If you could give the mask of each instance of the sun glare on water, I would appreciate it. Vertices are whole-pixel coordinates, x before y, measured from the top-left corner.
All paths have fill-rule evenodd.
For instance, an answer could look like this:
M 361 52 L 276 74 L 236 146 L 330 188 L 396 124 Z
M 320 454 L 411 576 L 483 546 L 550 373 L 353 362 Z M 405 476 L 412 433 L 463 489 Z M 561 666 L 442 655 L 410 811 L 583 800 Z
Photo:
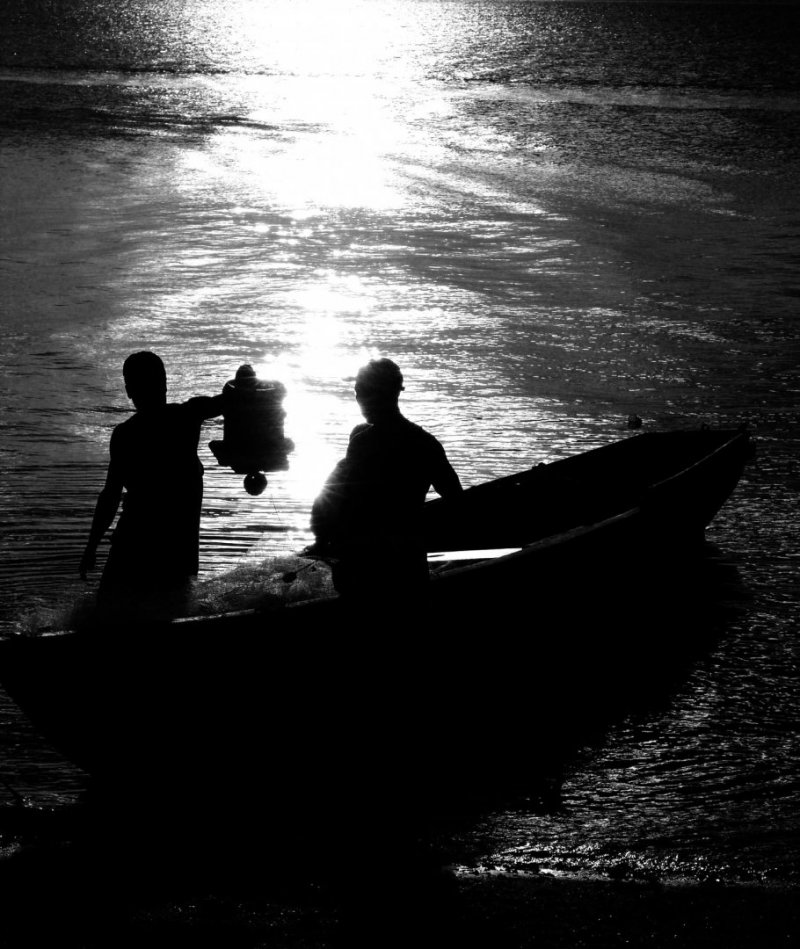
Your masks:
M 350 389 L 358 366 L 379 352 L 366 351 L 376 337 L 375 324 L 390 295 L 396 312 L 396 288 L 383 275 L 357 273 L 350 258 L 363 216 L 390 214 L 410 202 L 407 173 L 409 145 L 417 152 L 419 130 L 398 105 L 396 84 L 405 82 L 403 61 L 417 29 L 405 5 L 337 0 L 229 0 L 190 2 L 185 12 L 187 35 L 213 34 L 216 42 L 205 51 L 226 57 L 223 75 L 201 74 L 180 79 L 187 102 L 206 103 L 212 120 L 223 88 L 230 105 L 195 138 L 177 148 L 165 137 L 160 177 L 136 183 L 144 201 L 166 188 L 182 211 L 168 243 L 138 240 L 130 259 L 142 304 L 129 318 L 138 320 L 143 338 L 160 326 L 189 326 L 208 343 L 209 371 L 216 371 L 214 343 L 227 352 L 232 331 L 245 361 L 252 362 L 261 377 L 280 379 L 286 386 L 286 434 L 295 442 L 290 475 L 299 482 L 298 494 L 314 494 L 324 473 L 341 457 L 350 427 L 361 419 Z
M 239 188 L 253 202 L 267 202 L 298 215 L 345 208 L 387 210 L 398 207 L 403 200 L 392 158 L 401 150 L 404 129 L 368 82 L 344 78 L 297 78 L 287 83 L 267 77 L 248 77 L 245 81 L 250 108 L 246 120 L 265 127 L 266 134 L 255 134 L 249 129 L 219 128 L 205 147 L 206 175 L 224 175 L 229 187 Z M 284 130 L 280 137 L 269 134 L 276 126 Z M 197 175 L 198 158 L 194 156 L 192 172 Z
M 354 398 L 349 403 L 347 397 L 352 389 L 354 376 L 359 366 L 377 354 L 368 350 L 348 351 L 338 343 L 338 322 L 325 313 L 316 314 L 310 313 L 306 324 L 308 343 L 298 354 L 282 353 L 267 356 L 254 367 L 259 378 L 279 380 L 287 387 L 287 394 L 284 404 L 286 412 L 285 433 L 295 444 L 290 463 L 290 476 L 296 493 L 303 497 L 315 497 L 327 474 L 344 454 L 350 429 L 361 419 Z
M 295 75 L 364 75 L 374 73 L 391 50 L 397 39 L 397 23 L 391 5 L 374 3 L 369 0 L 275 0 L 267 4 L 260 0 L 242 0 L 235 9 L 240 54 L 245 61 L 266 63 L 277 56 L 282 69 Z
M 241 0 L 231 5 L 220 5 L 218 34 L 233 52 L 242 71 L 225 77 L 226 84 L 237 82 L 249 123 L 283 131 L 279 141 L 265 142 L 265 137 L 235 128 L 222 128 L 213 136 L 211 153 L 228 174 L 234 171 L 248 179 L 248 187 L 283 207 L 296 209 L 353 207 L 390 208 L 397 204 L 390 157 L 397 150 L 404 127 L 381 97 L 385 83 L 379 82 L 390 65 L 393 81 L 402 79 L 409 39 L 414 33 L 414 17 L 404 16 L 400 22 L 395 5 L 356 0 Z

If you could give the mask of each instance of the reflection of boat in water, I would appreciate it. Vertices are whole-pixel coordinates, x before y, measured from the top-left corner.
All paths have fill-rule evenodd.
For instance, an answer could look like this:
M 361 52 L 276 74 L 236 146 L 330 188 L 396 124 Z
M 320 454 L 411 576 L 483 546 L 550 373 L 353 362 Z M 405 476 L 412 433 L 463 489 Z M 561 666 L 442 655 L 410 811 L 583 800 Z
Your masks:
M 433 792 L 500 780 L 501 773 L 533 770 L 577 724 L 596 717 L 627 681 L 649 687 L 704 622 L 689 552 L 734 488 L 752 449 L 744 431 L 701 431 L 633 435 L 614 444 L 468 489 L 458 499 L 428 501 L 425 518 L 433 573 L 429 597 L 412 609 L 394 602 L 377 612 L 358 612 L 336 596 L 271 608 L 149 624 L 13 638 L 0 643 L 0 681 L 42 734 L 70 760 L 97 776 L 121 779 L 129 786 L 190 786 L 196 799 L 214 800 L 234 789 L 237 806 L 247 798 L 296 812 L 314 800 L 366 799 L 389 790 L 410 802 Z

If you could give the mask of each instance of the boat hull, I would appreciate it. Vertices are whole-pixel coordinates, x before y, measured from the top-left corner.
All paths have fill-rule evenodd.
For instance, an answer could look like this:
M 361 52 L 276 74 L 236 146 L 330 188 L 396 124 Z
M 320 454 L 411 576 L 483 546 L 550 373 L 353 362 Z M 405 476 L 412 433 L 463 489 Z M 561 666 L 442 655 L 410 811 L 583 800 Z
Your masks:
M 514 553 L 471 563 L 443 561 L 423 602 L 351 606 L 336 597 L 262 611 L 11 639 L 0 644 L 0 682 L 46 739 L 63 755 L 102 781 L 133 788 L 177 789 L 207 803 L 232 795 L 238 803 L 271 801 L 272 813 L 307 811 L 324 800 L 336 804 L 401 797 L 409 809 L 462 791 L 527 780 L 595 724 L 599 729 L 625 689 L 651 688 L 696 648 L 707 622 L 699 540 L 705 527 L 731 493 L 751 452 L 746 434 L 681 432 L 683 439 L 634 437 L 621 444 L 471 489 L 457 505 L 434 500 L 426 508 L 429 548 L 520 546 Z

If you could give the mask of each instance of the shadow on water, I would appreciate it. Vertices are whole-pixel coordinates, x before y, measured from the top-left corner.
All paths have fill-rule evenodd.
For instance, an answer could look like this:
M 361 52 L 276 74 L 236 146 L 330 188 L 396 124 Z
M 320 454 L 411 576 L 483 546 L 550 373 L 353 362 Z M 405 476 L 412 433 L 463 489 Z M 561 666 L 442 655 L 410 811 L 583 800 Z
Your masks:
M 544 812 L 558 809 L 561 772 L 582 746 L 601 743 L 608 729 L 625 716 L 645 715 L 666 707 L 694 664 L 710 651 L 746 598 L 736 570 L 708 543 L 689 555 L 634 565 L 622 576 L 598 572 L 577 591 L 568 581 L 516 604 L 439 629 L 446 648 L 434 649 L 423 631 L 387 621 L 347 648 L 330 650 L 315 681 L 327 701 L 309 713 L 298 706 L 269 723 L 245 768 L 233 767 L 245 750 L 231 735 L 231 759 L 202 758 L 188 781 L 126 771 L 124 781 L 95 781 L 78 805 L 55 812 L 33 811 L 22 802 L 2 815 L 4 833 L 25 843 L 0 863 L 4 945 L 37 945 L 57 937 L 59 945 L 267 945 L 374 945 L 376 931 L 383 945 L 408 943 L 421 929 L 438 944 L 504 946 L 501 932 L 489 931 L 458 895 L 454 879 L 442 870 L 447 848 L 441 841 L 491 808 L 516 802 Z M 254 671 L 241 685 L 275 687 L 278 678 Z M 207 693 L 203 726 L 213 724 L 215 695 Z M 276 710 L 304 701 L 289 686 Z M 350 691 L 355 680 L 365 685 L 355 699 Z
M 666 556 L 632 564 L 621 574 L 599 567 L 593 577 L 576 588 L 567 582 L 551 586 L 546 597 L 530 596 L 531 610 L 516 615 L 517 642 L 488 654 L 484 666 L 486 682 L 465 717 L 471 722 L 466 730 L 476 748 L 481 740 L 484 752 L 474 757 L 483 764 L 462 782 L 460 799 L 468 815 L 475 808 L 520 804 L 543 813 L 559 810 L 562 774 L 582 749 L 603 744 L 609 730 L 624 719 L 651 718 L 666 710 L 696 664 L 708 656 L 750 599 L 737 569 L 719 549 L 708 543 L 676 556 Z M 453 813 L 453 796 L 445 797 L 445 811 Z M 494 629 L 491 638 L 502 639 L 501 631 Z

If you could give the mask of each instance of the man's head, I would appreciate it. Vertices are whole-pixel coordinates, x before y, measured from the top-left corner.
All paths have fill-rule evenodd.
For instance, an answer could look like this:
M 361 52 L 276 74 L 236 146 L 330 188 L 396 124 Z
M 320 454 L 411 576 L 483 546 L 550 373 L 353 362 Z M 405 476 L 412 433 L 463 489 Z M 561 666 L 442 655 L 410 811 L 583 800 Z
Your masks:
M 373 359 L 358 371 L 355 383 L 356 398 L 364 416 L 368 422 L 383 414 L 396 410 L 399 394 L 403 389 L 403 376 L 398 366 L 388 358 Z
M 123 375 L 127 394 L 137 408 L 162 404 L 166 401 L 167 384 L 165 367 L 159 356 L 149 351 L 142 351 L 131 354 L 123 363 Z

